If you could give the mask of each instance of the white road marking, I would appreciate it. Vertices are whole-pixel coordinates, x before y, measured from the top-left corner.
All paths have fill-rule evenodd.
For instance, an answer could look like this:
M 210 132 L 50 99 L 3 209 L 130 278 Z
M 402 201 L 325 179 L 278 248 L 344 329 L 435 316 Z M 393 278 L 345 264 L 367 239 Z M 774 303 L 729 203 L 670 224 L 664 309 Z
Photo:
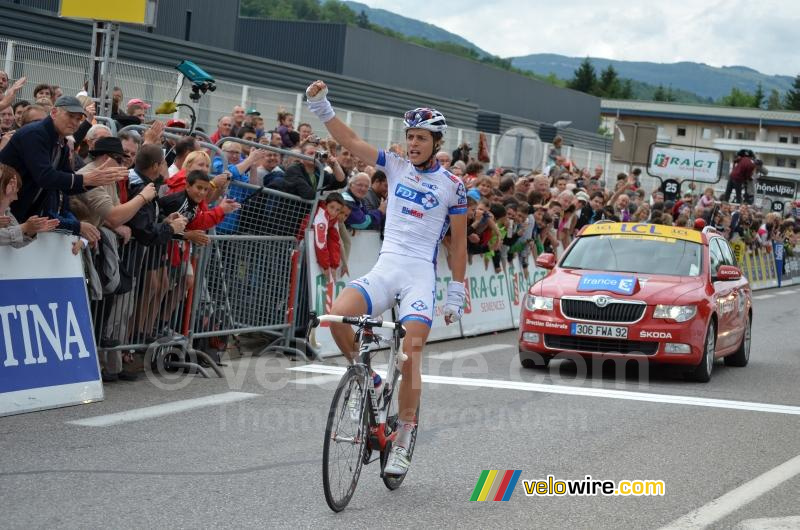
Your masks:
M 793 295 L 796 293 L 793 291 L 784 291 L 782 290 L 776 293 L 778 296 Z
M 332 382 L 337 381 L 341 378 L 339 375 L 322 375 L 318 376 L 307 377 L 300 379 L 294 379 L 290 382 L 300 385 L 323 385 Z
M 761 300 L 766 299 L 773 298 L 776 296 L 772 294 L 764 294 L 762 295 L 754 296 L 753 299 L 757 300 Z
M 429 359 L 452 360 L 490 352 L 500 351 L 514 348 L 514 346 L 508 345 L 500 345 L 494 344 L 459 350 L 450 351 L 428 355 L 424 355 L 422 356 Z
M 767 518 L 751 519 L 740 522 L 736 527 L 737 530 L 795 530 L 800 528 L 800 516 L 789 516 L 791 517 L 771 518 Z
M 259 397 L 260 394 L 237 392 L 228 392 L 220 394 L 178 401 L 116 413 L 67 422 L 67 423 L 81 426 L 102 427 L 154 418 L 204 407 L 214 406 Z
M 502 380 L 437 376 L 422 374 L 423 382 L 439 384 L 503 389 L 588 397 L 594 397 L 693 406 L 795 415 L 800 415 L 800 406 L 728 400 L 688 396 L 661 394 L 594 388 Z M 302 371 L 325 374 L 342 374 L 345 369 L 339 366 L 312 364 L 288 369 L 295 371 Z
M 800 454 L 790 460 L 741 485 L 733 490 L 674 521 L 661 529 L 699 529 L 704 528 L 722 519 L 785 482 L 800 474 Z

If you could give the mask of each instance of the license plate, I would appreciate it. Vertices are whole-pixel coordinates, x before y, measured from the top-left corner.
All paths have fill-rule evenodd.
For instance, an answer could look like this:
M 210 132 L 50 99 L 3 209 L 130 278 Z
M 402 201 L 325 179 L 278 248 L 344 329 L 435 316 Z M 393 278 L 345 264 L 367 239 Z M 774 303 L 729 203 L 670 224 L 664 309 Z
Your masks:
M 570 335 L 588 336 L 621 339 L 627 339 L 628 329 L 627 327 L 619 326 L 613 326 L 594 324 L 571 323 L 570 330 Z

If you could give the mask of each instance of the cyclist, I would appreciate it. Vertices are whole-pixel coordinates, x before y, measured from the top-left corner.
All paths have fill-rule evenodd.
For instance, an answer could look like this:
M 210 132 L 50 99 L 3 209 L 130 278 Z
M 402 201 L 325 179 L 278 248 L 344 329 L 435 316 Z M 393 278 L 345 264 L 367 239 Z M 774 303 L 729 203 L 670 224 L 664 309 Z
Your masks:
M 396 297 L 400 299 L 399 317 L 407 331 L 402 350 L 409 358 L 401 367 L 402 379 L 399 390 L 399 416 L 397 432 L 384 472 L 393 475 L 405 475 L 410 464 L 407 449 L 412 439 L 421 392 L 421 355 L 430 331 L 434 314 L 437 251 L 439 243 L 449 227 L 451 231 L 450 258 L 453 280 L 448 283 L 444 317 L 448 325 L 461 319 L 466 296 L 464 282 L 467 261 L 466 240 L 466 190 L 461 180 L 440 166 L 435 156 L 442 146 L 446 124 L 444 116 L 434 109 L 418 108 L 404 114 L 407 159 L 369 145 L 336 116 L 326 96 L 328 89 L 323 81 L 315 81 L 306 90 L 309 108 L 324 124 L 334 139 L 361 160 L 377 166 L 386 173 L 389 187 L 383 243 L 377 263 L 367 275 L 350 282 L 333 303 L 330 313 L 344 316 L 379 315 L 391 308 Z M 354 333 L 349 325 L 331 324 L 331 333 L 344 355 L 351 360 L 357 355 Z

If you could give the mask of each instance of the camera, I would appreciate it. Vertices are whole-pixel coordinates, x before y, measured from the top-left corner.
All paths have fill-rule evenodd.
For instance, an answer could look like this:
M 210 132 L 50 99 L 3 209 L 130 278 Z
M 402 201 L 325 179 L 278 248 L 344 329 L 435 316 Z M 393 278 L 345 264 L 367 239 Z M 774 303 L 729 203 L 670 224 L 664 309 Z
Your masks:
M 199 101 L 202 95 L 209 91 L 214 92 L 216 89 L 214 78 L 194 63 L 185 59 L 179 64 L 175 68 L 181 73 L 192 83 L 190 97 L 195 103 Z
M 194 63 L 187 60 L 185 60 L 178 64 L 175 68 L 185 76 L 188 80 L 194 84 L 200 84 L 207 83 L 214 84 L 215 82 L 214 78 Z
M 323 162 L 328 160 L 329 155 L 328 151 L 324 150 L 317 150 L 315 154 L 315 158 L 320 161 L 324 161 Z

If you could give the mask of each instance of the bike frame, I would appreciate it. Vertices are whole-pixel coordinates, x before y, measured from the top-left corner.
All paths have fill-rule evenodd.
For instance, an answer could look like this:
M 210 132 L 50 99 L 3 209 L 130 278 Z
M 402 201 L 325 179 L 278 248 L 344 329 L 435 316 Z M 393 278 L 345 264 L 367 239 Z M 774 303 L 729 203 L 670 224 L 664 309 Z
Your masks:
M 308 325 L 316 327 L 320 322 L 338 322 L 356 326 L 356 340 L 359 345 L 359 355 L 350 362 L 349 370 L 358 370 L 365 392 L 362 396 L 362 402 L 367 404 L 368 418 L 368 450 L 384 451 L 388 443 L 395 438 L 396 432 L 387 433 L 388 412 L 400 373 L 398 363 L 406 360 L 407 356 L 400 351 L 401 340 L 405 335 L 405 330 L 401 324 L 367 316 L 353 317 L 345 317 L 333 315 L 324 315 L 317 317 L 313 313 Z M 381 397 L 377 394 L 371 374 L 371 363 L 373 352 L 369 349 L 372 344 L 380 345 L 384 342 L 372 330 L 377 327 L 392 329 L 392 337 L 389 344 L 389 352 L 387 372 L 384 381 L 384 389 Z M 383 402 L 378 404 L 382 396 Z

